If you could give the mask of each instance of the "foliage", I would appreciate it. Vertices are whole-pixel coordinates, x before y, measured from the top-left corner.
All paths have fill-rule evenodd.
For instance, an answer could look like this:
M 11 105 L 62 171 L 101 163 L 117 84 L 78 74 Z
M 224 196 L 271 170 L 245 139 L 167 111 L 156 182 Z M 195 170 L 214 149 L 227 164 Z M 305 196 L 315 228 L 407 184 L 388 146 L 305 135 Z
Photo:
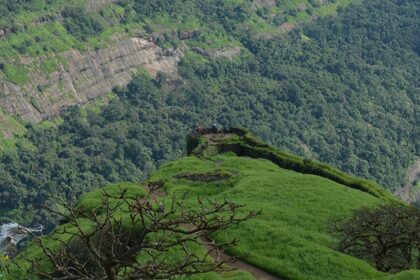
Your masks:
M 97 196 L 102 197 L 101 211 L 73 207 L 62 201 L 63 211 L 58 211 L 46 206 L 50 212 L 61 217 L 67 223 L 45 238 L 35 238 L 35 247 L 39 247 L 43 253 L 36 258 L 22 257 L 31 264 L 30 273 L 45 279 L 62 279 L 70 276 L 75 279 L 173 279 L 211 272 L 222 272 L 231 270 L 223 265 L 230 260 L 213 259 L 210 255 L 218 255 L 220 246 L 235 246 L 235 241 L 213 245 L 204 253 L 197 254 L 193 247 L 199 245 L 205 246 L 207 236 L 259 216 L 259 212 L 252 211 L 244 215 L 238 213 L 242 206 L 226 200 L 222 202 L 211 201 L 205 202 L 198 200 L 199 209 L 193 210 L 185 208 L 174 200 L 166 207 L 161 203 L 151 201 L 162 184 L 150 183 L 148 195 L 143 199 L 126 189 L 114 194 L 109 194 L 105 190 Z
M 354 177 L 329 165 L 306 159 L 297 156 L 275 148 L 264 143 L 257 139 L 250 133 L 244 129 L 230 128 L 232 129 L 214 130 L 205 130 L 200 133 L 193 133 L 188 136 L 187 147 L 188 154 L 194 154 L 198 156 L 207 156 L 223 152 L 233 152 L 240 156 L 248 156 L 254 158 L 263 158 L 269 160 L 274 163 L 283 168 L 296 171 L 301 173 L 318 175 L 352 188 L 369 193 L 385 200 L 394 201 L 395 198 L 373 182 Z
M 118 202 L 118 194 L 124 193 L 125 199 L 138 199 L 143 198 L 147 196 L 147 192 L 143 185 L 127 182 L 121 182 L 119 183 L 111 184 L 99 189 L 94 190 L 87 193 L 83 195 L 76 205 L 79 210 L 88 211 L 92 211 L 99 212 L 103 210 L 102 202 L 106 197 L 102 196 L 105 194 L 111 197 L 115 197 L 117 198 L 116 202 L 111 199 L 108 199 L 108 203 Z
M 275 7 L 255 10 L 251 1 L 224 1 L 216 0 L 206 1 L 184 0 L 160 1 L 149 1 L 127 0 L 95 3 L 82 0 L 20 0 L 16 1 L 0 0 L 0 28 L 6 31 L 6 35 L 0 42 L 0 49 L 1 59 L 7 61 L 11 58 L 15 58 L 20 54 L 40 57 L 51 52 L 55 53 L 74 48 L 83 50 L 89 47 L 103 47 L 112 35 L 118 33 L 124 33 L 131 36 L 141 28 L 156 32 L 161 43 L 165 45 L 165 41 L 170 41 L 169 45 L 177 45 L 179 31 L 202 31 L 208 39 L 202 46 L 209 47 L 213 44 L 220 47 L 230 46 L 219 43 L 230 43 L 236 39 L 227 36 L 224 27 L 228 30 L 236 29 L 237 19 L 244 24 L 243 29 L 250 29 L 254 24 L 248 18 L 257 20 L 268 29 L 275 30 L 278 23 L 272 19 L 275 15 L 291 22 L 300 22 L 309 20 L 313 17 L 294 16 L 290 15 L 286 18 L 283 14 L 300 6 L 315 6 L 305 0 L 281 2 Z M 333 13 L 337 6 L 347 5 L 358 0 L 338 0 L 333 4 L 326 2 L 314 9 L 320 12 L 322 8 L 327 8 L 323 15 Z M 253 32 L 258 35 L 266 31 L 254 28 Z M 16 38 L 26 39 L 16 44 Z M 196 39 L 191 39 L 192 45 L 197 45 Z M 63 22 L 61 14 L 68 15 Z M 65 25 L 69 33 L 63 31 Z M 305 10 L 299 14 L 306 14 Z
M 381 278 L 381 280 L 409 280 L 416 279 L 420 276 L 418 270 L 409 270 L 411 271 L 406 271 L 399 273 L 391 275 Z
M 100 33 L 104 30 L 104 28 L 99 20 L 89 15 L 84 9 L 80 8 L 66 8 L 62 13 L 64 20 L 64 26 L 70 34 L 79 39 L 83 41 L 87 40 L 91 37 Z
M 5 75 L 8 80 L 18 85 L 21 85 L 26 83 L 29 81 L 28 72 L 25 66 L 19 65 L 5 64 L 3 70 Z
M 330 232 L 329 221 L 336 217 L 349 218 L 354 210 L 364 206 L 373 207 L 385 202 L 369 194 L 352 189 L 318 176 L 303 174 L 281 168 L 268 160 L 238 157 L 230 153 L 216 156 L 206 159 L 187 157 L 165 164 L 149 178 L 149 182 L 164 182 L 164 190 L 167 196 L 158 195 L 157 200 L 168 207 L 173 199 L 189 211 L 199 211 L 197 196 L 222 202 L 226 197 L 241 204 L 246 204 L 245 208 L 237 212 L 239 215 L 248 213 L 251 209 L 262 209 L 262 214 L 254 219 L 212 236 L 215 241 L 220 243 L 229 242 L 234 236 L 239 238 L 239 245 L 234 249 L 226 250 L 233 255 L 247 255 L 246 261 L 282 278 L 319 280 L 338 279 L 342 280 L 359 279 L 416 279 L 419 275 L 419 271 L 410 271 L 387 277 L 388 274 L 377 271 L 365 261 L 338 252 L 334 249 L 340 240 Z M 119 190 L 127 189 L 126 196 L 132 196 L 131 191 L 137 192 L 134 185 L 121 184 L 119 189 L 117 184 L 104 189 L 108 193 L 118 200 Z M 198 180 L 193 176 L 181 176 L 187 174 L 219 174 L 232 174 L 232 177 L 209 181 Z M 89 208 L 83 207 L 78 209 L 86 212 L 105 213 L 102 211 L 96 212 L 97 207 L 104 206 L 85 201 L 78 204 L 95 208 Z M 32 259 L 43 254 L 33 246 L 23 255 Z M 85 196 L 102 201 L 104 192 L 96 191 Z M 144 194 L 140 194 L 140 200 L 146 202 Z M 206 274 L 201 279 L 214 279 Z M 249 279 L 241 274 L 236 279 Z M 152 201 L 153 208 L 158 209 L 157 205 Z M 57 232 L 64 230 L 60 227 Z M 114 205 L 114 198 L 110 205 Z
M 342 239 L 339 245 L 339 250 L 370 262 L 376 266 L 378 270 L 389 272 L 397 272 L 403 270 L 407 270 L 411 268 L 420 269 L 420 210 L 416 208 L 398 204 L 386 204 L 379 207 L 371 208 L 365 207 L 356 211 L 352 217 L 344 221 L 335 222 L 335 231 L 341 235 Z
M 34 210 L 34 205 L 46 202 L 57 208 L 56 201 L 47 199 L 51 194 L 59 194 L 65 199 L 74 201 L 88 191 L 112 182 L 144 180 L 157 167 L 185 153 L 185 134 L 198 125 L 206 126 L 216 122 L 224 126 L 247 127 L 265 141 L 317 161 L 326 162 L 358 176 L 373 179 L 393 190 L 403 183 L 407 167 L 419 152 L 418 131 L 419 94 L 418 81 L 420 63 L 418 1 L 373 0 L 338 10 L 336 5 L 322 6 L 320 1 L 277 1 L 276 7 L 251 7 L 251 1 L 180 1 L 118 1 L 114 12 L 110 10 L 88 14 L 83 1 L 3 1 L 0 6 L 1 27 L 6 26 L 7 36 L 0 40 L 1 69 L 5 78 L 17 84 L 28 82 L 27 69 L 13 62 L 21 55 L 40 56 L 50 52 L 59 52 L 74 48 L 82 49 L 95 45 L 116 30 L 125 30 L 130 34 L 142 27 L 163 46 L 178 46 L 183 31 L 196 31 L 193 37 L 183 40 L 188 45 L 203 48 L 219 48 L 233 45 L 241 47 L 241 54 L 231 59 L 203 57 L 191 49 L 178 67 L 184 83 L 167 84 L 161 74 L 156 81 L 145 75 L 136 76 L 126 89 L 114 89 L 118 96 L 99 110 L 71 108 L 63 115 L 63 123 L 49 127 L 28 125 L 28 134 L 16 141 L 16 148 L 3 153 L 0 160 L 0 212 L 25 222 L 55 221 L 46 211 Z M 331 249 L 337 240 L 326 231 L 325 224 L 336 213 L 349 217 L 352 210 L 381 202 L 380 195 L 376 198 L 318 177 L 283 170 L 265 161 L 216 156 L 213 160 L 184 159 L 176 164 L 166 165 L 156 176 L 169 181 L 168 191 L 182 191 L 187 204 L 191 193 L 221 196 L 228 194 L 250 206 L 261 207 L 266 211 L 262 219 L 214 237 L 221 242 L 232 234 L 248 237 L 233 253 L 254 252 L 247 260 L 282 277 L 321 279 L 403 279 L 419 277 L 417 271 L 388 276 L 375 270 L 365 262 L 339 253 Z M 237 175 L 222 182 L 203 183 L 171 178 L 181 172 L 215 173 L 215 166 Z M 304 22 L 317 15 L 335 13 L 336 17 L 319 18 L 316 22 L 296 28 L 287 35 L 280 36 L 282 23 Z M 51 60 L 41 66 L 46 74 L 56 67 Z M 96 194 L 84 201 L 91 205 L 97 202 Z M 54 21 L 54 16 L 63 13 L 64 23 Z M 39 18 L 47 22 L 33 25 Z M 314 161 L 308 160 L 304 164 L 311 166 Z M 313 8 L 302 11 L 302 5 Z
M 49 59 L 42 62 L 40 66 L 40 70 L 46 74 L 47 75 L 58 70 L 59 68 L 59 63 L 60 63 L 59 59 L 53 58 L 54 59 Z
M 0 128 L 0 153 L 6 151 L 10 151 L 15 149 L 16 147 L 15 148 L 16 139 L 15 139 L 9 136 L 12 134 L 17 135 L 23 135 L 25 132 L 25 128 L 23 124 L 11 116 L 7 114 L 5 114 L 1 109 L 0 112 L 0 118 L 2 122 L 2 124 Z

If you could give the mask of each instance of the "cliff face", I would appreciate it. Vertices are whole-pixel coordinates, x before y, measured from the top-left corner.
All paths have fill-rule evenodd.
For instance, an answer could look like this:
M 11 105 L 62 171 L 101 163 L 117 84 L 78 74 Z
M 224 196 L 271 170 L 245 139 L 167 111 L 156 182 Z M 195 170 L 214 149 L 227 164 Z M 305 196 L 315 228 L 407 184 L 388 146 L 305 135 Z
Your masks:
M 56 71 L 48 74 L 35 70 L 29 74 L 30 82 L 22 86 L 18 86 L 5 80 L 0 80 L 0 108 L 12 115 L 21 117 L 25 120 L 32 122 L 37 122 L 57 115 L 67 107 L 78 104 L 83 104 L 92 99 L 110 92 L 114 86 L 124 86 L 130 81 L 132 74 L 140 68 L 146 69 L 152 76 L 160 71 L 164 72 L 172 79 L 178 79 L 177 70 L 177 64 L 182 57 L 182 52 L 173 50 L 164 50 L 148 40 L 140 38 L 130 38 L 116 42 L 106 48 L 94 51 L 81 52 L 73 50 L 59 54 L 61 59 Z M 38 60 L 27 58 L 23 62 L 30 66 L 41 62 Z

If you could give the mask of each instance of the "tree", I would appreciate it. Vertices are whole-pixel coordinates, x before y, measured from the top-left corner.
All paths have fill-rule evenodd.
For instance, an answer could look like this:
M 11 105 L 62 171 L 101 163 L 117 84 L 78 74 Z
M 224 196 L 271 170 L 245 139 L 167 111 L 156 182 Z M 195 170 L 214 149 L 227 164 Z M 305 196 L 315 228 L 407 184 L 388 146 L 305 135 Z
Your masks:
M 214 271 L 226 271 L 225 263 L 233 260 L 220 260 L 211 258 L 209 254 L 217 253 L 220 247 L 236 245 L 235 239 L 228 243 L 209 245 L 208 236 L 259 215 L 259 211 L 252 211 L 242 215 L 238 211 L 243 207 L 228 200 L 222 202 L 210 201 L 206 203 L 198 198 L 198 209 L 187 209 L 173 198 L 168 209 L 158 202 L 159 197 L 156 192 L 163 184 L 158 182 L 149 184 L 150 192 L 145 198 L 136 198 L 123 191 L 115 195 L 103 192 L 102 204 L 92 209 L 71 206 L 64 202 L 60 203 L 65 211 L 58 211 L 46 206 L 49 211 L 61 217 L 67 223 L 45 238 L 34 237 L 36 244 L 42 249 L 43 255 L 37 259 L 30 259 L 32 266 L 30 272 L 44 279 L 173 279 L 180 276 L 186 276 Z M 46 271 L 43 267 L 46 258 L 54 269 Z M 202 245 L 205 250 L 204 254 L 197 250 L 197 245 Z M 53 249 L 58 243 L 60 249 Z
M 70 34 L 74 36 L 80 40 L 85 41 L 89 39 L 89 37 L 97 35 L 103 31 L 104 27 L 101 22 L 95 16 L 91 15 L 83 9 L 79 7 L 68 7 L 61 13 L 64 18 L 64 26 Z
M 391 203 L 374 208 L 365 207 L 356 211 L 352 217 L 343 221 L 334 221 L 334 230 L 342 236 L 342 240 L 339 244 L 339 250 L 343 252 L 369 261 L 375 265 L 378 270 L 389 272 L 394 272 L 414 268 L 420 269 L 420 210 L 413 207 L 409 207 L 404 205 Z

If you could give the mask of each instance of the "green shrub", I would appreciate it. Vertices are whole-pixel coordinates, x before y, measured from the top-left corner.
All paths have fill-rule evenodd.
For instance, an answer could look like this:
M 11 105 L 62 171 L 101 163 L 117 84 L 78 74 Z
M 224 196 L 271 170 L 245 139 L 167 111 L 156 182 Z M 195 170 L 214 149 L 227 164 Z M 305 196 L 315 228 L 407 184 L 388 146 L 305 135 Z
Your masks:
M 57 59 L 53 58 L 54 59 L 49 59 L 42 62 L 40 66 L 41 72 L 42 70 L 45 74 L 49 74 L 58 70 L 59 68 L 59 63 Z
M 104 31 L 104 26 L 99 20 L 99 19 L 89 14 L 83 9 L 79 7 L 74 8 L 66 8 L 62 13 L 64 20 L 64 25 L 68 32 L 75 37 L 83 41 L 87 41 L 91 37 L 99 34 Z

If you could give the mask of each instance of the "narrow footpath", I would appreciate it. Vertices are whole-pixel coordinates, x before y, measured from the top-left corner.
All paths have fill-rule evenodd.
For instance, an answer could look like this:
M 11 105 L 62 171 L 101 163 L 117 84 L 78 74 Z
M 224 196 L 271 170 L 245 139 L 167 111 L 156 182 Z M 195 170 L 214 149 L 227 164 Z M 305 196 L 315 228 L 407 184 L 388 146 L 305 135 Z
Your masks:
M 232 256 L 229 255 L 221 249 L 218 250 L 218 256 L 217 254 L 217 250 L 215 250 L 215 245 L 207 245 L 207 249 L 209 250 L 210 254 L 210 256 L 217 260 L 222 260 L 227 261 L 228 266 L 232 267 L 232 268 L 248 272 L 254 276 L 256 280 L 284 280 L 267 272 L 257 267 L 237 259 L 236 260 L 235 262 L 228 262 L 228 260 L 232 259 Z M 210 238 L 206 238 L 206 243 L 212 243 L 212 240 Z
M 210 238 L 206 238 L 204 241 L 209 245 L 206 245 L 209 252 L 210 256 L 217 260 L 222 260 L 227 261 L 227 263 L 226 264 L 232 268 L 248 272 L 252 275 L 258 280 L 285 280 L 269 273 L 257 267 L 237 259 L 233 262 L 229 262 L 228 261 L 232 259 L 232 257 L 221 249 L 215 250 L 216 246 L 210 244 L 214 242 Z M 153 194 L 149 197 L 152 201 L 156 201 L 166 195 L 162 192 L 152 193 Z M 150 188 L 146 187 L 146 191 L 150 192 Z M 218 255 L 217 253 L 218 250 Z

